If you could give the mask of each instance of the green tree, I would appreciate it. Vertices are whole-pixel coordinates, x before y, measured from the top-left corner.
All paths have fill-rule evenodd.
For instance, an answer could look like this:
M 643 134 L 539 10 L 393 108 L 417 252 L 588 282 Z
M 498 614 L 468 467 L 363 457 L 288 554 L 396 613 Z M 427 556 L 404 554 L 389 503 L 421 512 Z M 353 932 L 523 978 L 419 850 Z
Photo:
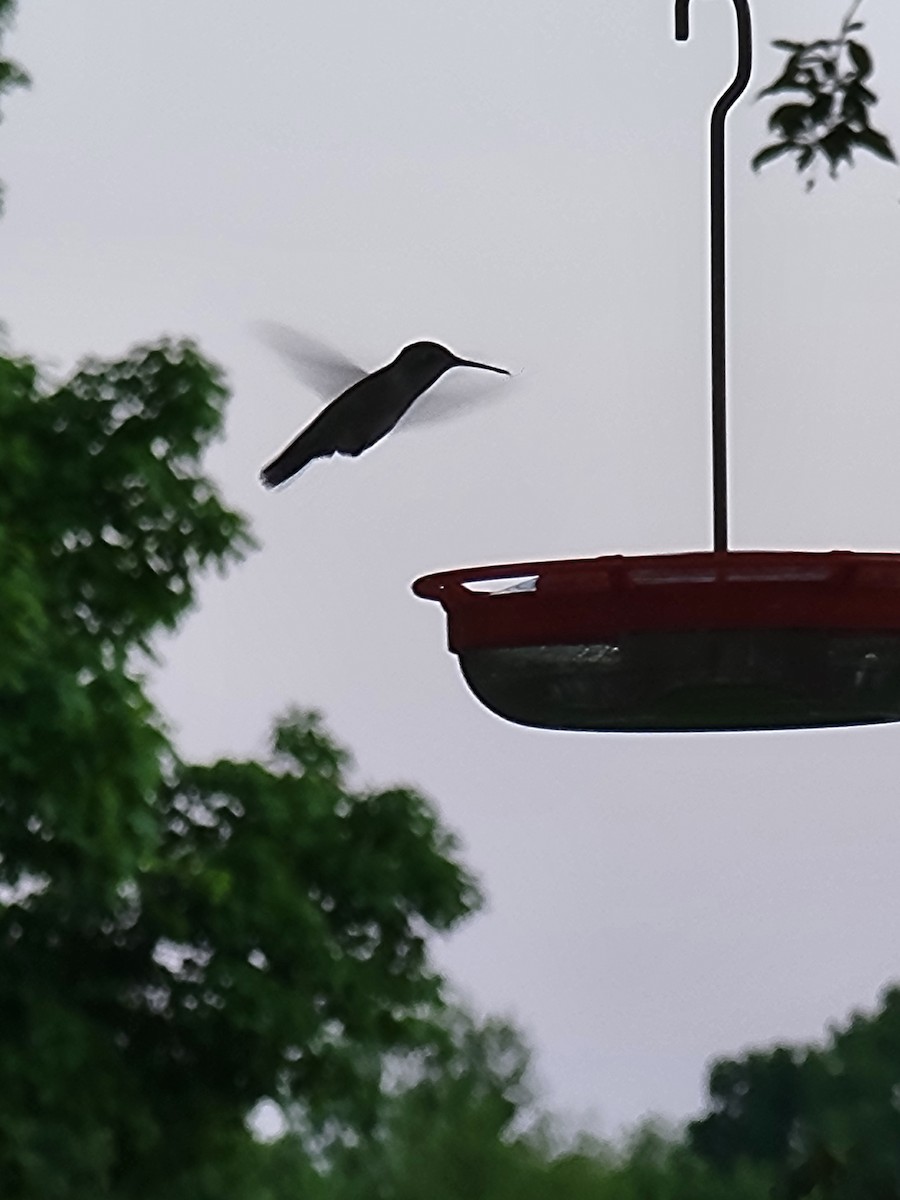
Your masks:
M 810 1195 L 845 1200 L 898 1200 L 900 1192 L 900 988 L 887 989 L 878 1010 L 871 1016 L 856 1014 L 844 1028 L 833 1028 L 821 1046 L 809 1045 L 751 1052 L 740 1059 L 718 1061 L 709 1076 L 710 1113 L 688 1127 L 688 1143 L 693 1152 L 727 1176 L 742 1163 L 758 1163 L 772 1168 L 778 1181 L 777 1196 L 790 1200 Z
M 292 1152 L 290 1136 L 261 1154 L 271 1162 L 267 1178 L 275 1180 L 276 1163 L 283 1193 L 275 1182 L 271 1200 L 285 1200 L 302 1194 L 306 1200 L 415 1200 L 425 1196 L 439 1200 L 575 1200 L 770 1200 L 773 1174 L 755 1164 L 744 1164 L 727 1177 L 690 1151 L 676 1133 L 651 1124 L 644 1125 L 618 1147 L 581 1135 L 574 1139 L 561 1135 L 554 1123 L 537 1112 L 529 1082 L 529 1053 L 516 1032 L 499 1021 L 479 1025 L 457 1011 L 448 1026 L 452 1033 L 450 1046 L 420 1067 L 419 1077 L 383 1094 L 379 1120 L 371 1135 L 351 1146 L 339 1146 L 315 1181 L 302 1174 L 309 1166 Z
M 146 694 L 140 666 L 159 631 L 173 629 L 191 606 L 200 573 L 235 562 L 251 545 L 244 520 L 226 507 L 199 465 L 205 447 L 220 431 L 225 391 L 220 374 L 187 342 L 161 342 L 114 362 L 87 361 L 63 386 L 51 388 L 27 360 L 0 359 L 0 618 L 0 1194 L 5 1200 L 178 1195 L 178 1177 L 193 1178 L 190 1196 L 220 1195 L 230 1154 L 238 1164 L 247 1111 L 263 1096 L 304 1107 L 311 1125 L 364 1129 L 374 1118 L 385 1057 L 441 1043 L 442 982 L 428 965 L 427 931 L 450 928 L 478 905 L 477 892 L 428 802 L 407 788 L 357 793 L 346 782 L 347 757 L 323 731 L 315 714 L 290 713 L 275 725 L 270 759 L 195 765 L 180 760 Z
M 690 1125 L 691 1148 L 721 1169 L 731 1169 L 743 1158 L 773 1164 L 785 1162 L 790 1150 L 792 1133 L 802 1108 L 800 1055 L 788 1048 L 780 1046 L 769 1052 L 753 1052 L 738 1060 L 719 1060 L 710 1070 L 708 1085 L 711 1113 Z
M 353 1146 L 341 1147 L 330 1163 L 330 1177 L 339 1200 L 415 1200 L 425 1195 L 434 1200 L 455 1200 L 479 1195 L 498 1199 L 519 1197 L 535 1175 L 539 1160 L 514 1128 L 533 1098 L 527 1077 L 530 1069 L 529 1053 L 517 1033 L 505 1023 L 489 1020 L 479 1026 L 461 1008 L 446 1014 L 447 1044 L 399 1070 L 394 1086 L 384 1089 L 378 1121 L 370 1135 Z

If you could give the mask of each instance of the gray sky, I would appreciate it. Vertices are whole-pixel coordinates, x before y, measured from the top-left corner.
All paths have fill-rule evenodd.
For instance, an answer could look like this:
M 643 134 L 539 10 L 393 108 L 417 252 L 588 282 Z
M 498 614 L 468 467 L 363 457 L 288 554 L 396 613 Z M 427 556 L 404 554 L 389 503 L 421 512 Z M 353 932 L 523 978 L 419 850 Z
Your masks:
M 477 706 L 447 651 L 441 610 L 410 595 L 413 578 L 441 567 L 579 555 L 707 548 L 709 529 L 705 161 L 709 107 L 733 73 L 733 7 L 724 0 L 694 0 L 690 43 L 672 41 L 672 2 L 344 0 L 228 5 L 215 0 L 25 2 L 11 48 L 34 76 L 35 89 L 8 102 L 1 173 L 10 189 L 0 232 L 0 311 L 16 345 L 68 369 L 85 352 L 114 355 L 164 332 L 193 335 L 227 370 L 234 389 L 226 438 L 208 460 L 230 503 L 249 512 L 264 547 L 241 568 L 202 587 L 202 606 L 168 644 L 154 691 L 185 752 L 196 757 L 258 754 L 273 716 L 291 702 L 321 708 L 334 734 L 354 751 L 361 783 L 411 782 L 433 797 L 488 889 L 489 910 L 437 951 L 477 1008 L 512 1015 L 531 1037 L 550 1103 L 612 1129 L 652 1110 L 681 1118 L 698 1106 L 706 1060 L 775 1039 L 815 1037 L 900 974 L 899 729 L 703 736 L 556 735 L 511 727 Z M 746 102 L 730 117 L 730 379 L 734 547 L 900 549 L 898 280 L 900 276 L 900 172 L 873 158 L 809 196 L 787 162 L 753 177 L 746 163 L 764 139 L 765 106 Z M 458 421 L 388 438 L 360 460 L 320 461 L 279 494 L 263 493 L 256 472 L 317 407 L 248 327 L 258 318 L 280 320 L 330 341 L 371 368 L 417 337 L 437 338 L 462 354 L 522 370 L 501 401 Z M 776 71 L 772 36 L 820 37 L 839 26 L 843 0 L 756 0 L 757 91 Z M 886 0 L 867 0 L 862 11 L 877 59 L 875 124 L 900 140 L 900 11 Z

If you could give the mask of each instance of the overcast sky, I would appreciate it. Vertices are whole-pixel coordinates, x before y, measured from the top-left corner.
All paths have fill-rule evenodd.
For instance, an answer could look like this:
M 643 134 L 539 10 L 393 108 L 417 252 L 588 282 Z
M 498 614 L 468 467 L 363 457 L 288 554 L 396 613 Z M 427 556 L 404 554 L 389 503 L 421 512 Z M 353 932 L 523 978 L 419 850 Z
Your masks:
M 709 547 L 706 149 L 709 108 L 734 71 L 732 6 L 724 0 L 693 0 L 691 41 L 674 43 L 671 1 L 584 0 L 271 0 L 253 5 L 207 0 L 25 0 L 11 48 L 34 76 L 34 89 L 7 102 L 1 172 L 9 191 L 0 232 L 0 310 L 16 346 L 67 369 L 86 352 L 115 356 L 164 332 L 191 335 L 226 369 L 233 389 L 225 440 L 208 457 L 229 503 L 249 513 L 264 546 L 245 565 L 203 585 L 201 605 L 165 649 L 153 691 L 190 757 L 258 755 L 273 717 L 291 703 L 321 708 L 334 735 L 354 752 L 361 784 L 413 783 L 433 798 L 487 889 L 488 911 L 437 949 L 441 962 L 479 1010 L 513 1015 L 532 1041 L 549 1103 L 612 1130 L 653 1110 L 680 1119 L 698 1107 L 707 1059 L 776 1039 L 815 1038 L 900 975 L 900 727 L 784 734 L 620 736 L 535 732 L 505 724 L 474 701 L 447 651 L 441 610 L 411 596 L 410 581 L 436 568 L 567 556 Z M 900 549 L 900 337 L 900 171 L 874 158 L 809 196 L 787 162 L 753 176 L 747 161 L 763 142 L 766 107 L 749 99 L 777 70 L 771 37 L 820 37 L 838 28 L 844 0 L 755 0 L 757 63 L 750 94 L 729 120 L 730 368 L 733 545 L 737 548 Z M 519 372 L 500 401 L 459 420 L 390 437 L 362 458 L 321 461 L 276 495 L 259 488 L 257 470 L 315 411 L 316 402 L 248 328 L 255 319 L 278 319 L 331 342 L 369 369 L 420 337 Z M 875 124 L 900 140 L 900 10 L 888 0 L 867 0 L 861 12 L 877 59 Z

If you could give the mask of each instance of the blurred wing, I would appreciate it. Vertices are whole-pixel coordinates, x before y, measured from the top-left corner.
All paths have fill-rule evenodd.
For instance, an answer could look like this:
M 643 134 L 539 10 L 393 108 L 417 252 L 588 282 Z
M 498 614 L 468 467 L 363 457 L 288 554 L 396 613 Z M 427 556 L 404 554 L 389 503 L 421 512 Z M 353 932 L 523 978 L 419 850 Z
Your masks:
M 324 400 L 333 400 L 366 375 L 365 371 L 333 348 L 309 336 L 282 324 L 271 322 L 258 322 L 255 328 L 262 341 L 277 352 L 288 364 L 296 376 L 312 391 Z
M 509 398 L 511 380 L 516 377 L 502 376 L 473 369 L 459 368 L 450 371 L 419 397 L 395 427 L 398 431 L 453 419 L 476 411 L 479 407 Z

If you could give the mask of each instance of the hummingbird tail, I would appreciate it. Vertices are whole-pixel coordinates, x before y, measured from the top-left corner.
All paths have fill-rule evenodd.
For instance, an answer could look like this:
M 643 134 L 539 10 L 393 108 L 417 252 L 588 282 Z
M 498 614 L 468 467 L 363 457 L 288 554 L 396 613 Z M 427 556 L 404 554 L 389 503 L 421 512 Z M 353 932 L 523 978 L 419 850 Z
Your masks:
M 333 449 L 324 445 L 320 430 L 312 424 L 295 439 L 269 463 L 264 466 L 259 474 L 262 485 L 270 489 L 283 483 L 299 472 L 313 460 L 334 453 Z
M 261 470 L 259 475 L 260 481 L 265 488 L 271 489 L 277 486 L 291 476 L 295 472 L 289 471 L 282 471 L 278 469 L 278 461 L 276 460 Z

